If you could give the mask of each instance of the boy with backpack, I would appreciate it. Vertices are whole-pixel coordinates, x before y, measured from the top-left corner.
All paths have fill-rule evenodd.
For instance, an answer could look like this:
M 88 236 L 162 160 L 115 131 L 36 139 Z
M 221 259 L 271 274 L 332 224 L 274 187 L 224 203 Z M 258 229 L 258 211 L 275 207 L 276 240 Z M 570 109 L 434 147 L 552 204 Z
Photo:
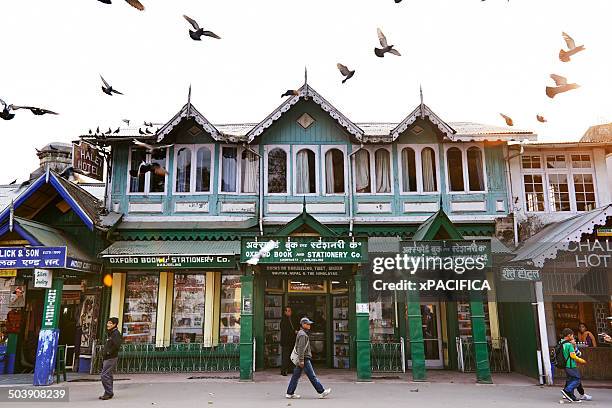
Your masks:
M 562 339 L 559 344 L 555 347 L 555 366 L 560 369 L 564 369 L 567 377 L 564 388 L 560 391 L 563 397 L 570 402 L 583 402 L 575 396 L 574 392 L 581 384 L 581 376 L 576 363 L 586 364 L 585 360 L 579 357 L 576 353 L 575 347 L 573 343 L 574 339 L 574 334 L 573 330 L 569 328 L 565 328 L 562 332 Z

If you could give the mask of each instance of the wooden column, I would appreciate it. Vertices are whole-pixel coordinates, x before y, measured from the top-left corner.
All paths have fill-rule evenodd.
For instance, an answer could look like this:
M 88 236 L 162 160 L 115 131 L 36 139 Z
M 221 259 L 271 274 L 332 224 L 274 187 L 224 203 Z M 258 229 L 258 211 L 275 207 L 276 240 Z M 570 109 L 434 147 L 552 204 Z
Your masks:
M 241 283 L 241 297 L 240 338 L 240 344 L 239 348 L 240 354 L 240 380 L 253 380 L 253 361 L 254 357 L 253 352 L 253 283 L 254 279 L 252 275 L 245 275 L 240 277 Z

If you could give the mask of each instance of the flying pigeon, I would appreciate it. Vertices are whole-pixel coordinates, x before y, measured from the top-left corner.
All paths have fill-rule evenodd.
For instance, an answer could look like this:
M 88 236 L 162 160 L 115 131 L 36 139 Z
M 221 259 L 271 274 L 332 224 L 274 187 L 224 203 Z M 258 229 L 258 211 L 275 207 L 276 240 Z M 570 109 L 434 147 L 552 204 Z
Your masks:
M 113 88 L 112 86 L 108 84 L 106 80 L 100 75 L 100 77 L 103 83 L 102 89 L 105 94 L 112 96 L 113 92 L 114 93 L 122 95 L 124 94 L 114 89 Z
M 139 0 L 124 0 L 133 7 L 141 11 L 145 10 L 144 9 L 144 7 L 142 4 Z M 99 1 L 106 4 L 112 4 L 112 0 L 97 0 Z
M 542 123 L 548 122 L 547 121 L 544 117 L 540 115 L 536 115 L 537 120 Z
M 567 46 L 569 50 L 567 51 L 561 49 L 559 52 L 559 59 L 563 62 L 569 62 L 572 56 L 577 53 L 585 50 L 584 45 L 576 46 L 574 41 L 572 37 L 570 37 L 567 33 L 563 32 L 562 34 Z
M 14 118 L 15 114 L 10 111 L 15 111 L 21 109 L 25 109 L 30 110 L 31 113 L 38 116 L 46 114 L 50 114 L 57 115 L 57 113 L 43 108 L 34 107 L 30 106 L 19 106 L 11 104 L 8 104 L 1 99 L 0 100 L 0 104 L 2 104 L 4 108 L 0 112 L 0 118 L 6 120 L 10 120 Z
M 154 150 L 159 150 L 169 148 L 173 146 L 173 144 L 167 145 L 160 145 L 156 146 L 152 145 L 133 139 L 133 143 L 138 146 L 145 148 L 149 153 L 156 151 Z
M 340 63 L 337 63 L 337 67 L 341 74 L 345 77 L 342 81 L 342 83 L 344 83 L 355 75 L 355 70 L 350 70 L 344 65 Z
M 298 96 L 299 94 L 300 93 L 296 90 L 287 90 L 281 95 L 281 99 L 282 97 L 291 96 Z
M 211 31 L 205 30 L 199 27 L 198 23 L 193 19 L 185 15 L 182 16 L 192 25 L 194 30 L 189 30 L 189 35 L 193 40 L 197 41 L 201 41 L 201 36 L 205 36 L 214 38 L 221 39 L 218 35 Z
M 375 55 L 382 58 L 382 56 L 383 58 L 385 53 L 389 53 L 393 54 L 397 56 L 401 56 L 401 54 L 397 50 L 393 48 L 395 46 L 391 45 L 388 45 L 387 39 L 383 33 L 380 28 L 377 28 L 377 31 L 380 44 L 382 48 L 375 48 L 374 51 Z
M 554 81 L 557 87 L 552 87 L 546 86 L 546 95 L 550 98 L 554 98 L 557 94 L 566 92 L 580 87 L 580 85 L 574 83 L 568 84 L 566 78 L 562 76 L 554 74 L 549 75 Z
M 278 243 L 276 242 L 278 241 L 270 240 L 252 257 L 247 261 L 247 264 L 252 265 L 257 265 L 259 261 L 262 257 L 267 256 L 269 252 L 273 249 L 277 247 Z
M 499 114 L 504 118 L 504 119 L 507 125 L 509 126 L 513 126 L 514 124 L 512 119 L 508 116 L 502 113 Z
M 138 170 L 130 170 L 130 176 L 134 177 L 138 177 L 147 173 L 150 172 L 158 176 L 164 176 L 168 174 L 167 170 L 158 163 L 152 162 L 146 162 L 144 161 L 140 163 Z

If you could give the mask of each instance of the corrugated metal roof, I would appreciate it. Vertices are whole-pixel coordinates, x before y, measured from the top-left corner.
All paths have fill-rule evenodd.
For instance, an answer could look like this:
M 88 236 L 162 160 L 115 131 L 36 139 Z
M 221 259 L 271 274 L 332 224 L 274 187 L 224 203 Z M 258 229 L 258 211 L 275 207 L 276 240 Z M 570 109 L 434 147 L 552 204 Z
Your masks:
M 240 254 L 240 241 L 234 241 L 117 241 L 101 252 L 100 257 L 117 256 L 144 255 L 236 255 Z
M 612 123 L 607 123 L 609 124 L 604 124 L 592 126 L 588 129 L 580 140 L 582 142 L 601 142 L 608 143 L 612 142 Z

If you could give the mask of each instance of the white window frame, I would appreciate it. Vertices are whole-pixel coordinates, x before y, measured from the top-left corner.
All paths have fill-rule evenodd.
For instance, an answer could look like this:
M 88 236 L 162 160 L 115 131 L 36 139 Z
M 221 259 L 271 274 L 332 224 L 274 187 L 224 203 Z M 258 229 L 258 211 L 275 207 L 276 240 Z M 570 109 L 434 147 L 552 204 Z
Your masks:
M 449 194 L 484 194 L 488 193 L 488 184 L 487 167 L 485 151 L 483 143 L 464 143 L 460 144 L 444 144 L 444 158 L 446 178 L 446 192 Z M 467 153 L 468 149 L 473 147 L 480 149 L 482 156 L 484 186 L 484 190 L 469 190 L 469 171 Z M 452 148 L 457 148 L 461 151 L 462 157 L 463 177 L 464 191 L 452 191 L 450 188 L 450 176 L 447 157 L 447 151 Z
M 321 174 L 322 172 L 322 195 L 329 196 L 347 196 L 349 191 L 348 180 L 348 168 L 347 163 L 349 159 L 347 153 L 346 145 L 321 145 L 321 156 L 323 164 Z M 327 183 L 325 160 L 327 152 L 333 149 L 336 149 L 341 151 L 343 155 L 344 179 L 344 193 L 327 193 L 327 188 L 326 181 Z
M 381 196 L 389 196 L 394 195 L 395 182 L 394 171 L 394 165 L 392 145 L 370 145 L 361 147 L 353 145 L 353 153 L 357 152 L 357 150 L 367 150 L 369 154 L 370 184 L 371 192 L 367 193 L 361 193 L 356 191 L 356 181 L 354 176 L 353 179 L 353 185 L 351 186 L 355 195 L 360 196 L 368 196 L 372 195 Z M 387 150 L 389 153 L 391 181 L 391 191 L 388 193 L 380 193 L 376 192 L 376 186 L 377 184 L 375 168 L 375 152 L 381 148 Z M 355 160 L 356 155 L 352 155 L 351 163 L 353 175 L 356 173 Z
M 128 154 L 127 179 L 126 186 L 126 194 L 129 196 L 162 196 L 167 195 L 168 190 L 169 190 L 167 185 L 169 180 L 172 178 L 170 174 L 167 174 L 165 178 L 164 188 L 164 192 L 150 192 L 150 172 L 145 174 L 145 179 L 144 192 L 131 192 L 130 187 L 131 177 L 129 173 L 131 168 L 132 158 L 132 151 L 137 150 L 145 151 L 145 161 L 150 162 L 151 160 L 151 154 L 144 149 L 134 147 L 130 147 Z M 168 169 L 169 159 L 169 152 L 170 148 L 166 148 L 166 170 Z
M 172 189 L 173 195 L 208 195 L 212 194 L 215 174 L 214 171 L 214 157 L 215 155 L 214 144 L 174 144 L 173 161 L 173 172 Z M 189 148 L 191 151 L 191 168 L 189 192 L 176 192 L 176 182 L 178 174 L 177 167 L 177 161 L 178 151 L 182 148 Z M 196 179 L 197 165 L 197 151 L 203 147 L 209 148 L 211 160 L 210 167 L 210 183 L 208 191 L 196 191 L 196 187 L 197 183 Z
M 250 149 L 240 145 L 230 144 L 219 144 L 218 161 L 218 165 L 219 171 L 217 172 L 218 184 L 218 195 L 252 196 L 259 195 L 259 191 L 252 193 L 241 193 L 242 181 L 242 173 L 241 169 L 242 165 L 242 153 L 246 150 L 252 150 L 256 152 L 259 150 L 257 145 L 250 145 Z M 224 147 L 237 148 L 236 172 L 237 170 L 236 181 L 236 192 L 226 192 L 222 191 L 222 153 Z M 258 169 L 260 164 L 258 156 L 258 158 Z M 259 176 L 258 178 L 258 184 L 259 182 Z M 212 181 L 212 174 L 211 179 Z
M 314 153 L 315 157 L 315 166 L 314 170 L 315 176 L 315 193 L 297 193 L 297 188 L 294 188 L 294 196 L 316 196 L 320 194 L 320 184 L 321 186 L 320 177 L 321 177 L 319 169 L 320 169 L 320 151 L 319 149 L 320 145 L 293 145 L 292 152 L 292 159 L 294 164 L 291 178 L 294 187 L 297 186 L 297 170 L 296 172 L 297 164 L 297 154 L 302 150 L 306 149 L 310 150 Z
M 290 165 L 291 156 L 291 152 L 290 145 L 264 145 L 264 170 L 264 187 L 265 195 L 274 196 L 289 196 L 291 193 L 291 183 L 292 177 L 289 176 L 292 171 L 292 167 Z M 278 148 L 286 152 L 286 181 L 287 191 L 284 193 L 268 193 L 268 158 L 269 152 L 277 148 Z
M 397 144 L 397 160 L 399 171 L 399 185 L 400 195 L 404 196 L 411 195 L 426 195 L 439 194 L 440 190 L 440 177 L 439 152 L 436 144 Z M 407 192 L 403 191 L 404 180 L 402 156 L 403 148 L 411 148 L 415 153 L 416 178 L 417 184 L 417 190 L 412 192 Z M 427 192 L 423 191 L 422 164 L 422 151 L 427 148 L 431 148 L 434 152 L 435 158 L 436 190 Z
M 521 185 L 523 205 L 523 211 L 532 214 L 552 213 L 564 214 L 581 213 L 584 211 L 577 211 L 576 195 L 573 176 L 576 174 L 588 174 L 592 176 L 595 202 L 595 208 L 599 207 L 597 191 L 597 184 L 594 158 L 592 152 L 586 151 L 538 151 L 536 152 L 527 152 L 522 155 L 539 155 L 541 159 L 541 169 L 524 169 L 522 166 L 522 156 L 520 157 L 521 179 Z M 568 191 L 570 198 L 570 211 L 551 211 L 549 183 L 549 176 L 552 174 L 565 174 L 568 181 Z M 544 211 L 528 211 L 527 204 L 525 199 L 524 174 L 533 175 L 541 175 L 544 183 Z M 571 160 L 571 155 L 585 155 L 590 157 L 591 168 L 573 168 Z M 565 156 L 566 168 L 547 168 L 547 156 L 556 156 L 561 155 Z

